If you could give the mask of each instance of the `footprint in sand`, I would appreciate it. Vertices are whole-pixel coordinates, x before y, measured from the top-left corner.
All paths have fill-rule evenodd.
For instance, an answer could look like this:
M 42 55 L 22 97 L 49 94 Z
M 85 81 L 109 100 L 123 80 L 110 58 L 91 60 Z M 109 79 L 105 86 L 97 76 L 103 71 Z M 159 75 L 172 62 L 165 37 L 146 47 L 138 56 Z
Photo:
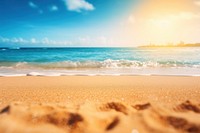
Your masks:
M 7 106 L 1 110 L 0 113 L 1 114 L 5 113 L 9 113 L 10 111 L 10 106 Z
M 171 126 L 175 129 L 183 132 L 194 133 L 200 133 L 200 125 L 198 125 L 194 123 L 192 123 L 183 118 L 171 116 L 162 116 L 161 119 L 162 120 L 170 126 Z
M 114 119 L 113 120 L 106 128 L 107 131 L 112 129 L 117 126 L 120 121 L 118 117 L 117 117 Z
M 114 111 L 120 112 L 126 115 L 128 114 L 127 111 L 127 110 L 126 106 L 120 103 L 115 102 L 112 102 L 108 103 L 104 105 L 101 107 L 99 108 L 103 111 L 116 110 Z
M 196 113 L 200 113 L 200 107 L 199 109 L 198 105 L 196 105 L 190 102 L 191 101 L 188 101 L 184 102 L 177 106 L 174 110 L 177 111 L 192 111 Z
M 150 106 L 151 108 L 151 104 L 149 103 L 145 103 L 147 104 L 138 104 L 131 107 L 135 108 L 137 110 L 144 110 L 149 108 Z

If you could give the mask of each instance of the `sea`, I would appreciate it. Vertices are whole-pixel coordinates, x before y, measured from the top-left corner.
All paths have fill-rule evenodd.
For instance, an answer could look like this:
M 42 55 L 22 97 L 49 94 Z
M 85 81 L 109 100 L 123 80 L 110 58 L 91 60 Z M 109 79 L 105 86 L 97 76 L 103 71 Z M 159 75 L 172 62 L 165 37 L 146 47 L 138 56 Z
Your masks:
M 183 47 L 161 48 L 87 48 L 83 47 L 77 48 L 52 48 L 44 47 L 42 48 L 0 48 L 0 76 L 71 76 L 75 75 L 82 76 L 96 76 L 107 75 L 120 76 L 151 75 L 159 75 L 182 76 L 200 76 L 200 47 Z

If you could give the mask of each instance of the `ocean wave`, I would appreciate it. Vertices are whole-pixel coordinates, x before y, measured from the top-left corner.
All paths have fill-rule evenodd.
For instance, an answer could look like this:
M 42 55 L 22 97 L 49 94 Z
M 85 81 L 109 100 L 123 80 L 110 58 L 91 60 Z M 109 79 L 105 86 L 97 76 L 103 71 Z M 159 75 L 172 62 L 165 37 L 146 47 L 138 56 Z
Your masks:
M 116 60 L 106 59 L 108 60 L 100 61 L 67 61 L 57 62 L 39 63 L 25 62 L 9 63 L 5 62 L 1 63 L 0 61 L 0 68 L 7 68 L 26 69 L 38 68 L 45 69 L 74 69 L 89 68 L 87 69 L 96 68 L 138 68 L 164 68 L 162 67 L 169 68 L 190 67 L 193 68 L 200 68 L 200 64 L 198 63 L 195 64 L 187 62 L 169 61 L 145 61 L 127 60 Z
M 18 50 L 22 48 L 19 47 L 11 47 L 9 48 L 8 49 Z
M 8 49 L 3 49 L 5 48 L 1 49 L 0 50 L 2 51 L 6 51 Z

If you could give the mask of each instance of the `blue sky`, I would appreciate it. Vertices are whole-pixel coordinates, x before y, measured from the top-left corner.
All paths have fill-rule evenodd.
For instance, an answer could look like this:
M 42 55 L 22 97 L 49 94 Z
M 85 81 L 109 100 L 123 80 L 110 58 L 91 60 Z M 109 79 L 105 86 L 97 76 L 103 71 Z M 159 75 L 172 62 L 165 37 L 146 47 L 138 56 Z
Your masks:
M 104 40 L 114 35 L 113 30 L 120 25 L 122 19 L 128 17 L 130 13 L 134 10 L 134 6 L 138 3 L 134 0 L 47 0 L 43 1 L 39 0 L 0 0 L 0 38 L 1 42 L 0 46 L 55 46 L 96 46 L 103 45 Z
M 0 47 L 47 47 L 103 47 L 130 46 L 145 45 L 151 43 L 157 44 L 178 43 L 181 41 L 188 43 L 199 43 L 200 41 L 199 34 L 200 36 L 200 0 L 0 0 Z

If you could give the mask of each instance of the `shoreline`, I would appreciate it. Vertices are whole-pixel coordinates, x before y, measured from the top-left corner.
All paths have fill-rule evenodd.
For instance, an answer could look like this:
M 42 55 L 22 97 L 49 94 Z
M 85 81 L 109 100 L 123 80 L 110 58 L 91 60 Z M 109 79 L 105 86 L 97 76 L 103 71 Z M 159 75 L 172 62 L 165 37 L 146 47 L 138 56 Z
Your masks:
M 138 76 L 153 76 L 170 77 L 200 77 L 200 74 L 178 74 L 180 73 L 172 74 L 152 74 L 148 73 L 144 74 L 143 72 L 143 74 L 133 73 L 134 74 L 128 73 L 94 73 L 96 74 L 82 72 L 78 73 L 78 71 L 75 73 L 76 72 L 70 73 L 55 72 L 49 73 L 47 70 L 45 74 L 45 72 L 42 73 L 38 72 L 32 72 L 25 74 L 18 73 L 14 74 L 0 74 L 0 78 L 7 77 L 65 77 L 82 76 L 90 76 L 88 77 L 95 76 L 99 77 L 102 76 L 112 76 L 110 77 L 115 76 L 113 77 L 118 76 L 129 76 L 133 77 Z
M 47 75 L 40 73 L 29 73 L 27 74 L 20 74 L 10 75 L 0 74 L 0 78 L 7 77 L 71 77 L 78 76 L 76 77 L 83 76 L 95 77 L 108 76 L 114 77 L 117 76 L 130 77 L 145 76 L 155 76 L 160 77 L 158 76 L 163 77 L 200 77 L 200 74 L 193 74 L 189 75 L 185 74 L 179 75 L 181 74 L 53 74 L 55 73 L 51 74 L 45 74 Z

